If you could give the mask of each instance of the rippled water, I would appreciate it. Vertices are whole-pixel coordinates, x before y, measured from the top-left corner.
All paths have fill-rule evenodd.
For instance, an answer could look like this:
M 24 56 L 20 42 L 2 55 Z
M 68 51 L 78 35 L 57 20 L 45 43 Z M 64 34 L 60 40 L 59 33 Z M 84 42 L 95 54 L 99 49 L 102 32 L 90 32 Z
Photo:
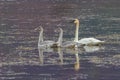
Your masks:
M 119 77 L 120 71 L 120 16 L 120 0 L 69 0 L 71 1 L 65 0 L 0 0 L 0 80 L 119 80 L 120 76 Z M 58 37 L 58 33 L 54 32 L 54 28 L 55 29 L 59 27 L 63 28 L 64 32 L 64 41 L 69 40 L 73 40 L 74 36 L 75 25 L 68 22 L 71 20 L 77 18 L 80 20 L 80 24 L 79 39 L 86 37 L 94 37 L 107 42 L 100 47 L 96 46 L 90 47 L 86 46 L 77 50 L 79 51 L 68 49 L 56 49 L 38 50 L 37 45 L 39 32 L 33 30 L 41 24 L 44 28 L 44 40 L 50 39 L 56 41 Z

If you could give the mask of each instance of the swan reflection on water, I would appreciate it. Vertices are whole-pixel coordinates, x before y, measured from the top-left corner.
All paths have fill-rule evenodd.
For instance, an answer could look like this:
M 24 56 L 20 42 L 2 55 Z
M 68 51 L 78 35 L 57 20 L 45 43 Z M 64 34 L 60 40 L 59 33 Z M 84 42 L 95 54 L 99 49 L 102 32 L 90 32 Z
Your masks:
M 43 53 L 43 49 L 38 49 L 39 53 L 39 56 L 40 64 L 44 64 L 44 58 Z
M 98 51 L 104 49 L 104 47 L 98 46 L 84 46 L 83 48 L 85 52 L 93 52 Z
M 97 51 L 101 49 L 99 46 L 91 46 L 93 47 L 89 46 L 85 46 L 82 48 L 75 49 L 61 48 L 57 48 L 53 49 L 55 48 L 43 49 L 38 48 L 40 49 L 38 49 L 39 53 L 40 66 L 41 65 L 51 65 L 49 64 L 56 65 L 66 65 L 73 64 L 74 65 L 74 69 L 77 70 L 81 69 L 80 68 L 80 58 L 79 54 L 82 54 L 84 52 L 92 52 Z M 46 57 L 43 56 L 50 55 L 51 55 L 51 53 L 48 53 L 52 51 L 52 55 L 56 55 L 56 52 L 58 56 L 55 56 L 55 58 L 53 57 L 48 56 L 46 60 Z M 47 53 L 49 54 L 44 54 L 44 52 L 49 52 Z M 68 56 L 70 55 L 69 54 L 73 56 L 69 57 Z M 54 63 L 55 60 L 56 63 Z M 48 61 L 47 63 L 45 62 Z M 64 56 L 65 55 L 67 56 Z M 71 63 L 68 63 L 69 62 Z
M 104 47 L 98 46 L 82 46 L 84 47 L 73 49 L 65 48 L 64 50 L 69 53 L 74 52 L 74 50 L 78 50 L 79 53 L 86 52 L 93 52 L 98 51 L 104 49 Z
M 74 68 L 77 72 L 80 68 L 80 59 L 78 54 L 78 50 L 75 50 L 75 56 L 76 62 L 74 64 Z
M 73 53 L 75 58 L 75 62 L 72 64 L 74 64 L 74 68 L 75 70 L 79 70 L 80 66 L 80 64 L 79 59 L 80 61 L 79 57 L 78 50 L 73 50 L 73 52 L 71 53 Z M 58 54 L 58 55 L 60 62 L 58 62 L 58 64 L 62 65 L 66 65 L 68 64 L 64 63 L 65 57 L 63 57 L 63 53 L 66 53 L 62 51 L 64 50 L 60 49 L 62 48 L 58 48 L 53 52 L 57 52 Z M 44 53 L 43 55 L 44 51 L 43 49 L 39 49 L 38 52 L 39 50 L 39 56 L 40 64 L 43 65 L 48 65 L 44 63 L 45 58 L 44 60 Z M 51 47 L 51 49 L 52 49 L 52 48 Z M 46 50 L 45 49 L 45 51 L 46 51 Z M 48 52 L 48 51 L 47 50 L 47 52 Z M 70 58 L 70 60 L 71 60 L 71 59 Z M 54 64 L 53 63 L 53 65 L 54 65 Z
M 42 64 L 43 66 L 44 62 L 44 55 L 45 57 L 44 52 L 47 52 L 48 54 L 53 53 L 57 53 L 58 54 L 60 63 L 58 64 L 63 64 L 63 50 L 62 52 L 61 48 L 57 48 L 53 49 L 55 48 L 50 48 L 44 49 L 38 48 L 39 54 L 39 56 L 40 64 Z M 51 58 L 52 59 L 50 56 L 49 59 Z
M 27 51 L 21 51 L 18 53 L 18 57 L 17 54 L 7 55 L 12 57 L 13 57 L 13 58 L 9 60 L 9 58 L 7 61 L 3 62 L 0 63 L 0 66 L 6 65 L 19 65 L 17 64 L 22 65 L 32 65 L 30 64 L 35 65 L 44 65 L 53 64 L 53 65 L 57 64 L 64 65 L 69 63 L 70 62 L 71 64 L 71 61 L 67 61 L 70 60 L 75 59 L 74 57 L 73 59 L 73 55 L 76 54 L 81 54 L 85 52 L 89 52 L 87 53 L 91 52 L 100 51 L 98 50 L 104 49 L 104 47 L 92 46 L 84 46 L 83 48 L 79 48 L 75 50 L 75 49 L 59 48 L 50 48 L 44 49 L 38 48 L 39 54 L 37 51 L 37 54 L 33 55 L 33 53 L 28 55 Z M 35 56 L 39 57 L 39 59 L 35 57 Z M 72 59 L 70 56 L 72 55 Z M 47 63 L 45 62 L 48 61 Z M 52 62 L 54 61 L 55 63 Z M 9 61 L 9 64 L 8 63 Z

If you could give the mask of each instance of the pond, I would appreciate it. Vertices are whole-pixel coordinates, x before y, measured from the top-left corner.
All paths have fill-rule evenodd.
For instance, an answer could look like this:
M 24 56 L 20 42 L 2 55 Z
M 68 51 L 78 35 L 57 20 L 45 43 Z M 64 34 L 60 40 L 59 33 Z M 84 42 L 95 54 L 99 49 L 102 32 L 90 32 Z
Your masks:
M 0 80 L 119 80 L 120 78 L 120 21 L 120 4 L 119 6 L 120 1 L 116 0 L 69 0 L 71 1 L 65 0 L 0 0 Z M 39 35 L 39 32 L 34 30 L 36 28 L 41 25 L 44 29 L 44 40 L 52 40 L 57 41 L 59 33 L 53 31 L 59 27 L 60 27 L 64 30 L 63 41 L 69 41 L 74 39 L 75 29 L 75 25 L 69 22 L 76 18 L 80 20 L 79 39 L 87 37 L 94 37 L 101 40 L 105 41 L 105 44 L 98 46 L 88 46 L 80 47 L 78 50 L 62 48 L 57 48 L 40 49 L 37 47 Z

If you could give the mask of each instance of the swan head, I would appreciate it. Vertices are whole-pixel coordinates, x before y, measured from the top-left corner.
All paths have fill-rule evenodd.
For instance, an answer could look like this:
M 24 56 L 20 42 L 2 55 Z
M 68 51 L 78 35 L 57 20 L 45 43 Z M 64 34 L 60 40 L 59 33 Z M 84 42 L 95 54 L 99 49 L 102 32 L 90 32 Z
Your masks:
M 55 29 L 54 33 L 55 32 L 58 32 L 63 31 L 62 28 L 58 27 L 60 28 Z
M 79 22 L 78 18 L 77 20 L 76 18 L 74 21 L 75 24 L 78 24 Z
M 38 30 L 43 31 L 43 27 L 41 26 L 38 27 L 33 30 L 37 31 Z

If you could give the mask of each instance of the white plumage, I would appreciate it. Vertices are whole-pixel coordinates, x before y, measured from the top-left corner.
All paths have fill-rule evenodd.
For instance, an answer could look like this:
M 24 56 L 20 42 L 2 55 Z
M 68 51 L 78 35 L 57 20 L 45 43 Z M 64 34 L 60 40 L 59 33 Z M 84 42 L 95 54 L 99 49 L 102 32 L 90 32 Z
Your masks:
M 74 42 L 77 42 L 78 46 L 85 45 L 92 45 L 90 46 L 94 45 L 98 45 L 103 43 L 105 42 L 91 37 L 89 38 L 85 38 L 78 40 L 78 36 L 79 28 L 79 20 L 77 19 L 75 19 L 74 22 L 76 25 L 75 37 Z
M 79 45 L 98 45 L 103 43 L 105 42 L 94 38 L 82 38 L 84 39 L 80 39 L 78 42 Z

